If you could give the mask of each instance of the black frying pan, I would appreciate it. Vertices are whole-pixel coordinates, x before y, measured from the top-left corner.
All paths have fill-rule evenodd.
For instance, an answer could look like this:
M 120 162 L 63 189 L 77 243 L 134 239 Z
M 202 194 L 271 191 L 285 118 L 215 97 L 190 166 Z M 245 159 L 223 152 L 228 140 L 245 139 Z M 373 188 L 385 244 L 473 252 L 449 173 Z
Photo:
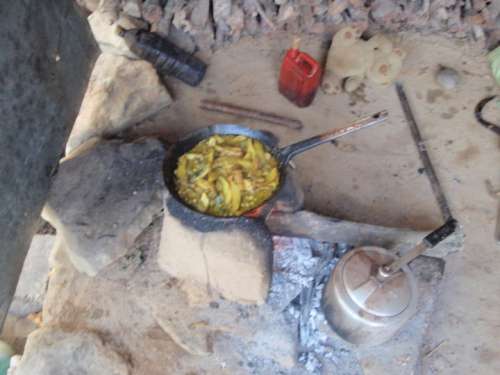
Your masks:
M 165 183 L 172 197 L 184 206 L 188 207 L 177 194 L 175 183 L 175 177 L 174 172 L 177 166 L 177 162 L 180 156 L 189 151 L 201 141 L 213 135 L 241 135 L 256 139 L 263 143 L 279 162 L 280 183 L 272 196 L 260 206 L 240 215 L 255 218 L 260 217 L 265 217 L 270 211 L 274 203 L 279 196 L 286 176 L 286 168 L 291 159 L 297 155 L 312 148 L 333 140 L 350 133 L 372 126 L 376 125 L 386 120 L 388 116 L 388 111 L 381 111 L 369 117 L 360 120 L 347 127 L 330 131 L 298 142 L 281 148 L 278 147 L 278 139 L 270 132 L 251 129 L 239 125 L 225 124 L 223 125 L 219 124 L 207 127 L 194 132 L 183 138 L 177 142 L 168 149 L 164 165 L 164 175 Z M 227 217 L 219 217 L 197 212 L 200 214 L 223 219 L 227 219 Z

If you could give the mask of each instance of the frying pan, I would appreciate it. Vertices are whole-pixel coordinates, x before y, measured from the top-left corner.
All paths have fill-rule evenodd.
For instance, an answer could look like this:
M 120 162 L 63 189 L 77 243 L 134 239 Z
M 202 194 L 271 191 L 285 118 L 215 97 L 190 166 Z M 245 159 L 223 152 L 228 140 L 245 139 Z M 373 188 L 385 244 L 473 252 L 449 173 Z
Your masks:
M 230 124 L 218 124 L 207 127 L 194 132 L 179 140 L 168 149 L 164 165 L 164 180 L 171 197 L 184 206 L 202 215 L 220 219 L 230 219 L 242 216 L 252 218 L 267 217 L 281 193 L 287 174 L 287 167 L 292 158 L 301 153 L 315 147 L 356 131 L 379 124 L 387 119 L 388 111 L 381 111 L 358 121 L 344 128 L 329 131 L 281 148 L 278 147 L 278 139 L 270 132 L 251 129 L 240 125 Z M 258 140 L 263 143 L 278 162 L 279 168 L 280 180 L 277 188 L 271 197 L 259 206 L 246 212 L 239 216 L 227 217 L 221 217 L 199 212 L 185 203 L 179 196 L 176 189 L 174 172 L 177 166 L 178 160 L 182 155 L 189 151 L 201 141 L 214 135 L 241 135 Z

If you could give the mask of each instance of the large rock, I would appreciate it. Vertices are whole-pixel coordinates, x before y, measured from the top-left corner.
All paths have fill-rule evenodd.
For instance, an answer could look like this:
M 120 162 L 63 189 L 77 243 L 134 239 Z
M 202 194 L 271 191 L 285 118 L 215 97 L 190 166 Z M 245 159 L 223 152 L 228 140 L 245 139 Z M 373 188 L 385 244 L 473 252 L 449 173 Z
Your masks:
M 270 250 L 265 248 L 257 239 L 258 235 L 253 235 L 247 231 L 240 229 L 236 226 L 232 228 L 228 226 L 221 230 L 205 232 L 189 227 L 171 214 L 167 203 L 164 215 L 164 219 L 158 257 L 158 262 L 161 269 L 182 280 L 189 280 L 199 283 L 207 291 L 213 290 L 219 293 L 225 298 L 232 301 L 248 304 L 262 304 L 266 300 L 271 280 L 271 267 L 272 255 Z
M 49 256 L 55 244 L 56 235 L 35 235 L 31 243 L 30 248 L 24 262 L 23 268 L 18 283 L 13 301 L 10 308 L 9 313 L 19 317 L 24 317 L 30 314 L 41 311 L 46 290 L 50 268 L 49 263 Z
M 42 215 L 54 226 L 68 250 L 69 257 L 78 270 L 92 276 L 102 269 L 127 253 L 137 237 L 152 221 L 162 208 L 160 196 L 163 185 L 161 168 L 165 152 L 160 142 L 152 139 L 145 139 L 132 143 L 123 143 L 119 141 L 111 141 L 99 143 L 93 147 L 78 150 L 61 164 Z
M 33 332 L 28 339 L 24 354 L 13 375 L 67 375 L 71 374 L 86 375 L 130 375 L 129 364 L 115 351 L 103 342 L 96 334 L 89 332 L 66 332 L 60 329 L 46 327 Z
M 171 104 L 171 98 L 167 90 L 161 83 L 153 67 L 145 61 L 132 61 L 123 57 L 104 53 L 99 56 L 92 74 L 86 94 L 66 147 L 66 153 L 70 152 L 76 147 L 93 136 L 109 135 L 120 131 L 147 118 Z
M 37 0 L 0 2 L 0 12 L 2 20 L 0 24 L 0 112 L 2 120 L 0 138 L 0 327 L 6 316 L 26 254 L 39 223 L 39 216 L 48 193 L 52 174 L 57 165 L 66 141 L 79 109 L 96 55 L 97 48 L 85 18 L 80 14 L 80 10 L 73 1 Z
M 103 9 L 98 9 L 89 16 L 88 19 L 92 32 L 102 52 L 121 56 L 125 56 L 131 59 L 139 59 L 129 48 L 122 37 L 118 34 L 118 15 L 113 12 L 107 11 Z

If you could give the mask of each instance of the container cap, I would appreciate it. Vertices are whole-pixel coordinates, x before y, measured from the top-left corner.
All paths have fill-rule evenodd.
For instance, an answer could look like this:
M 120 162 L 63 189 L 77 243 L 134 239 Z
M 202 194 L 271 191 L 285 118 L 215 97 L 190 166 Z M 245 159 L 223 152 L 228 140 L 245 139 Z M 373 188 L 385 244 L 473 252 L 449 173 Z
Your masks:
M 351 256 L 342 265 L 342 280 L 348 295 L 357 306 L 358 304 L 361 313 L 366 312 L 379 317 L 394 317 L 400 314 L 409 306 L 412 296 L 412 291 L 407 273 L 403 270 L 384 280 L 377 279 L 377 272 L 379 267 L 389 263 L 394 259 L 393 255 L 383 249 L 374 247 L 364 247 L 354 250 Z

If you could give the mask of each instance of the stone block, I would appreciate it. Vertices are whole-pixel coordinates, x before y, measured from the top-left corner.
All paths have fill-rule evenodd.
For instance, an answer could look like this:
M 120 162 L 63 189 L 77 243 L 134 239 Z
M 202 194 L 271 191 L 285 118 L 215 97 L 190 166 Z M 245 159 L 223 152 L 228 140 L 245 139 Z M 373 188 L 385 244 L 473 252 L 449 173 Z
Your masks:
M 80 151 L 66 159 L 60 166 L 44 210 L 43 215 L 57 230 L 67 248 L 70 259 L 78 270 L 92 276 L 127 253 L 136 239 L 161 211 L 161 192 L 163 185 L 161 169 L 165 151 L 159 141 L 151 139 L 144 139 L 133 143 L 124 143 L 120 141 L 111 141 L 99 143 L 92 147 Z
M 234 227 L 230 229 L 203 232 L 186 225 L 177 218 L 171 215 L 166 206 L 158 258 L 159 267 L 178 279 L 196 281 L 209 291 L 213 289 L 218 292 L 226 299 L 246 304 L 261 304 L 265 302 L 271 281 L 271 251 L 263 246 L 247 231 Z

